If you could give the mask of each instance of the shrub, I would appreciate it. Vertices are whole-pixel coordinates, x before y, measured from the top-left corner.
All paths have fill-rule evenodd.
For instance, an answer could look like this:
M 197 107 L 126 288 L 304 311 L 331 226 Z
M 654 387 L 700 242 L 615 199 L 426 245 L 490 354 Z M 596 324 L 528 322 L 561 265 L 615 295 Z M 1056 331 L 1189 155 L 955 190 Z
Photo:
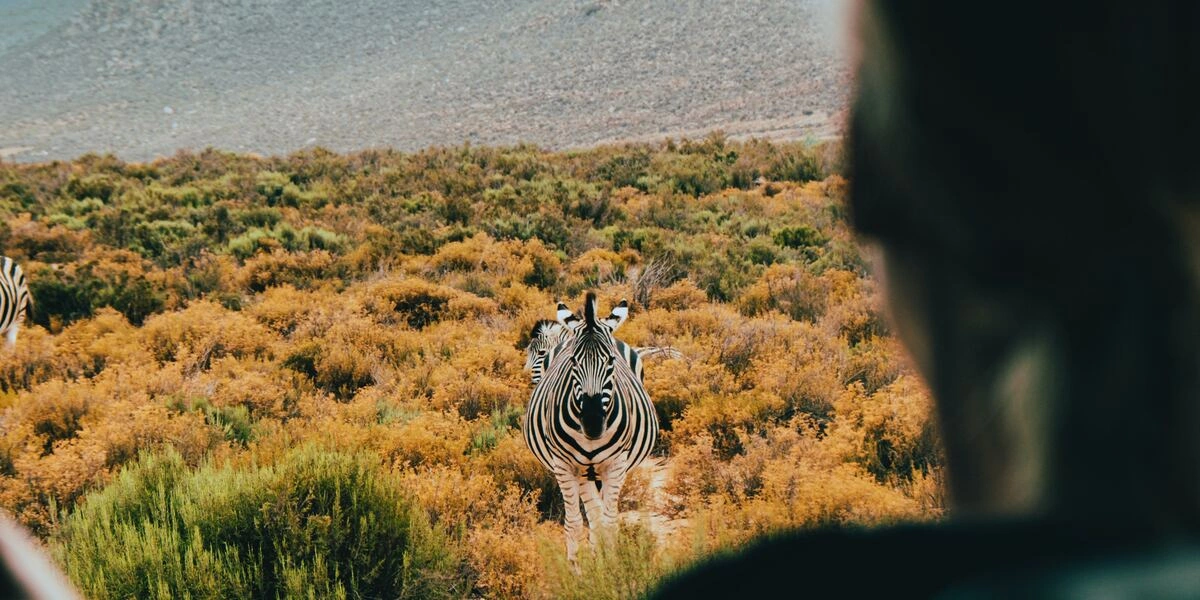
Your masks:
M 918 382 L 909 377 L 903 377 L 868 396 L 860 383 L 852 384 L 837 401 L 836 407 L 841 418 L 831 426 L 831 442 L 848 458 L 859 464 L 880 482 L 893 483 L 910 481 L 915 473 L 926 473 L 941 463 L 931 413 L 932 407 L 928 394 Z
M 819 231 L 808 225 L 801 225 L 793 227 L 787 227 L 779 229 L 774 235 L 773 239 L 776 244 L 783 247 L 801 249 L 823 245 L 826 241 Z
M 287 285 L 303 289 L 314 287 L 324 284 L 329 278 L 336 278 L 336 263 L 332 254 L 324 250 L 316 250 L 309 252 L 286 252 L 282 250 L 275 250 L 269 253 L 260 253 L 247 260 L 241 275 L 241 284 L 252 292 L 260 292 L 276 286 Z
M 191 472 L 174 451 L 145 456 L 120 474 L 107 488 L 92 495 L 64 521 L 61 533 L 52 540 L 52 550 L 74 582 L 91 598 L 116 598 L 161 596 L 203 598 L 346 597 L 430 598 L 463 596 L 469 587 L 457 557 L 442 535 L 428 524 L 422 510 L 403 494 L 396 478 L 380 470 L 376 459 L 303 447 L 288 454 L 276 465 L 241 468 L 207 465 Z
M 61 263 L 76 260 L 91 241 L 89 231 L 75 231 L 60 225 L 47 227 L 45 222 L 31 222 L 27 214 L 9 222 L 11 233 L 8 238 L 9 255 L 17 259 L 28 258 L 50 263 Z
M 50 329 L 58 329 L 63 325 L 91 315 L 93 310 L 93 299 L 88 289 L 69 276 L 61 275 L 49 269 L 44 269 L 32 276 L 28 284 L 29 290 L 35 301 L 32 322 Z
M 181 311 L 157 316 L 149 320 L 141 330 L 145 345 L 155 359 L 161 362 L 166 362 L 187 359 L 187 370 L 194 372 L 209 368 L 214 360 L 227 355 L 238 357 L 265 358 L 270 357 L 272 337 L 266 328 L 244 314 L 231 311 L 209 301 L 196 301 Z
M 70 269 L 58 269 L 39 268 L 32 271 L 28 285 L 34 300 L 33 322 L 53 329 L 91 315 L 96 308 L 109 306 L 119 311 L 133 324 L 140 325 L 147 317 L 164 310 L 167 296 L 160 287 L 146 278 L 141 259 L 125 250 L 101 255 Z
M 367 297 L 366 302 L 368 310 L 385 323 L 403 322 L 413 329 L 422 329 L 448 318 L 457 319 L 478 318 L 496 311 L 496 305 L 494 301 L 448 287 L 413 278 L 414 279 L 386 280 L 365 285 L 361 288 Z
M 669 154 L 657 154 L 651 164 L 651 176 L 664 182 L 669 190 L 687 195 L 698 196 L 718 192 L 731 184 L 730 168 L 724 161 L 700 154 Z M 644 181 L 643 185 L 650 191 L 658 191 L 648 187 L 649 181 Z
M 651 298 L 650 307 L 672 310 L 683 310 L 696 307 L 707 302 L 707 295 L 689 279 L 685 279 L 676 282 L 665 288 L 656 291 Z
M 828 301 L 828 281 L 812 274 L 802 266 L 780 264 L 769 267 L 762 277 L 743 294 L 740 302 L 743 313 L 749 315 L 758 315 L 770 310 L 776 310 L 796 320 L 803 321 L 814 321 L 824 314 Z
M 100 173 L 78 177 L 72 177 L 68 182 L 65 191 L 73 197 L 78 199 L 95 198 L 105 203 L 112 198 L 118 186 L 117 182 L 112 175 Z
M 640 524 L 620 525 L 612 538 L 603 540 L 597 547 L 583 546 L 578 559 L 578 572 L 566 561 L 560 547 L 561 536 L 553 543 L 544 539 L 541 546 L 543 559 L 547 567 L 549 597 L 568 599 L 622 599 L 643 597 L 651 591 L 660 578 L 670 571 L 673 565 L 669 557 L 660 549 L 654 535 Z

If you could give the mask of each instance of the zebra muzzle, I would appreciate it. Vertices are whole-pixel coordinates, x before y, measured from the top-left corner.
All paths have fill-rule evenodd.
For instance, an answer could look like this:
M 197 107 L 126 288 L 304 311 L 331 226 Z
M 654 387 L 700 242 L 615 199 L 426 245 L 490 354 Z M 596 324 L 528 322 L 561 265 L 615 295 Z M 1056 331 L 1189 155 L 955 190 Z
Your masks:
M 587 439 L 594 441 L 601 437 L 604 429 L 606 412 L 603 394 L 584 395 L 581 403 L 580 422 L 584 434 Z

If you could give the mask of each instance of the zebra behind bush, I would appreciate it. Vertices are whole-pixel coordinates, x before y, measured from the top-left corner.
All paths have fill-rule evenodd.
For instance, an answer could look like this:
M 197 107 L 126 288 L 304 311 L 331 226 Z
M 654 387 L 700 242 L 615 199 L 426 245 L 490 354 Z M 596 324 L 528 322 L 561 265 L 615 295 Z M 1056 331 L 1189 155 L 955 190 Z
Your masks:
M 32 299 L 27 286 L 25 276 L 20 266 L 9 257 L 3 257 L 0 261 L 0 333 L 7 336 L 7 344 L 11 349 L 15 344 L 20 326 L 24 323 L 28 311 L 32 310 Z
M 593 545 L 597 540 L 597 529 L 615 526 L 618 510 L 618 497 L 628 473 L 649 455 L 657 439 L 658 423 L 654 408 L 642 382 L 619 347 L 613 333 L 628 317 L 628 307 L 624 302 L 603 320 L 596 315 L 596 294 L 588 292 L 582 319 L 559 312 L 559 324 L 567 329 L 553 349 L 545 351 L 543 375 L 534 388 L 524 422 L 524 435 L 528 446 L 542 464 L 554 474 L 564 499 L 567 556 L 574 561 L 584 528 L 580 505 L 581 499 L 590 525 L 588 533 Z

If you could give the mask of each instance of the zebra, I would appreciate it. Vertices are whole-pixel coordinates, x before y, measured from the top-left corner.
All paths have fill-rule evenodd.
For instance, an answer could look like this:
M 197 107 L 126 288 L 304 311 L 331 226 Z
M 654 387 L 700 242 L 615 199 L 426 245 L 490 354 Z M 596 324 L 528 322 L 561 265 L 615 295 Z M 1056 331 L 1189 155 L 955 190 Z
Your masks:
M 23 271 L 15 261 L 6 256 L 0 258 L 0 306 L 0 332 L 6 335 L 8 348 L 14 348 L 20 326 L 24 323 L 28 312 L 32 310 L 33 303 Z
M 628 317 L 628 305 L 624 303 L 613 310 L 609 317 L 601 319 L 596 315 L 596 295 L 590 291 L 586 297 L 583 318 L 574 323 L 560 315 L 570 331 L 548 354 L 543 376 L 533 390 L 523 425 L 523 432 L 527 445 L 541 463 L 555 475 L 567 509 L 564 520 L 568 558 L 573 564 L 583 530 L 582 501 L 589 523 L 589 539 L 595 545 L 598 529 L 609 529 L 615 524 L 618 510 L 618 497 L 628 473 L 649 455 L 657 440 L 658 420 L 649 396 L 628 361 L 623 358 L 613 333 Z
M 525 365 L 525 369 L 531 372 L 531 379 L 534 386 L 540 381 L 546 364 L 552 360 L 553 354 L 558 345 L 569 335 L 569 330 L 556 321 L 547 319 L 540 319 L 534 324 L 530 334 L 530 340 L 526 348 L 527 359 Z
M 525 369 L 530 371 L 532 384 L 536 387 L 546 366 L 552 361 L 554 352 L 564 339 L 573 334 L 574 329 L 581 321 L 578 316 L 569 310 L 563 302 L 557 304 L 557 320 L 541 319 L 534 324 L 530 334 L 530 341 L 526 348 L 527 357 Z M 654 346 L 632 347 L 620 340 L 616 340 L 618 352 L 629 364 L 639 379 L 644 382 L 644 372 L 643 364 L 646 358 L 682 358 L 682 353 L 675 348 Z M 622 300 L 607 320 L 611 327 L 617 317 L 622 321 L 628 316 L 628 301 Z

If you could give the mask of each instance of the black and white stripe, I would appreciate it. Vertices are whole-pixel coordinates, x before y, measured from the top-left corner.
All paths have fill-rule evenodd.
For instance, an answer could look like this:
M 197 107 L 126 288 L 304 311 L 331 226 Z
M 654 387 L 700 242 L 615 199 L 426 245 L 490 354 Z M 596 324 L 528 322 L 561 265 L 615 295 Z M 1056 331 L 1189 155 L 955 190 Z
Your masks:
M 7 343 L 9 347 L 14 347 L 20 326 L 24 323 L 28 312 L 32 309 L 32 299 L 27 286 L 25 276 L 20 266 L 9 257 L 1 257 L 0 262 L 0 334 L 7 336 Z
M 658 423 L 653 405 L 631 363 L 621 351 L 612 333 L 627 319 L 628 309 L 624 302 L 606 319 L 596 317 L 596 294 L 588 292 L 583 318 L 560 314 L 559 321 L 570 332 L 544 355 L 544 375 L 534 388 L 524 422 L 524 435 L 528 446 L 542 464 L 555 475 L 564 498 L 568 557 L 573 560 L 584 530 L 580 502 L 585 507 L 593 543 L 598 529 L 614 526 L 617 516 L 617 500 L 629 470 L 641 463 L 650 453 L 657 439 Z

